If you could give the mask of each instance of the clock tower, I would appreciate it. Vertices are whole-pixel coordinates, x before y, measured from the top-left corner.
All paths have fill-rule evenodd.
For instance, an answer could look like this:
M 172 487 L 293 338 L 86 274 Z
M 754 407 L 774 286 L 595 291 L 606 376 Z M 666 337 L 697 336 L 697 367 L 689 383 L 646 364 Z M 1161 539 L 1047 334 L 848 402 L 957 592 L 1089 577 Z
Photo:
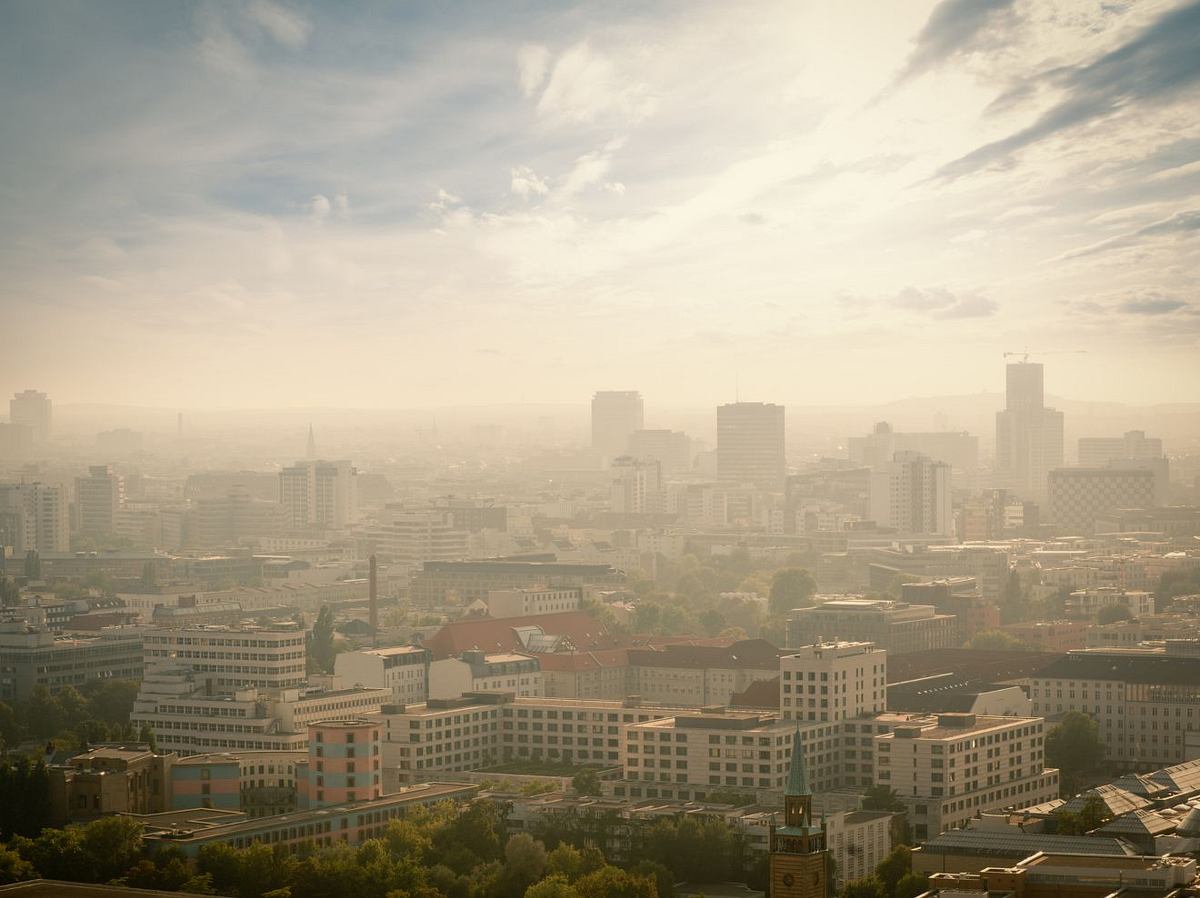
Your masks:
M 784 826 L 771 826 L 770 839 L 770 898 L 829 898 L 828 872 L 829 868 L 824 821 L 815 826 L 812 821 L 812 791 L 808 784 L 800 733 L 798 728 L 795 733 L 784 800 Z

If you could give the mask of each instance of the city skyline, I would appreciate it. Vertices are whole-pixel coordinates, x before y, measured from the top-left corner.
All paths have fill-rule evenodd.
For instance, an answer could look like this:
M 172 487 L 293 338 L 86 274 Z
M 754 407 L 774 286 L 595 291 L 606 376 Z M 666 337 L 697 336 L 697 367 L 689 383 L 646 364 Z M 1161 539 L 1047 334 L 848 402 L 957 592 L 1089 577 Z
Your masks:
M 68 402 L 110 402 L 191 408 L 353 404 L 377 408 L 573 399 L 599 389 L 636 387 L 664 402 L 693 405 L 731 398 L 839 403 L 1001 389 L 1001 352 L 1088 350 L 1056 357 L 1047 392 L 1082 399 L 1194 401 L 1200 312 L 1195 300 L 1196 124 L 1200 3 L 979 3 L 962 0 L 915 4 L 610 7 L 334 12 L 323 4 L 258 1 L 242 7 L 75 5 L 63 16 L 33 4 L 6 9 L 1 100 L 13 133 L 0 174 L 9 392 L 34 386 Z

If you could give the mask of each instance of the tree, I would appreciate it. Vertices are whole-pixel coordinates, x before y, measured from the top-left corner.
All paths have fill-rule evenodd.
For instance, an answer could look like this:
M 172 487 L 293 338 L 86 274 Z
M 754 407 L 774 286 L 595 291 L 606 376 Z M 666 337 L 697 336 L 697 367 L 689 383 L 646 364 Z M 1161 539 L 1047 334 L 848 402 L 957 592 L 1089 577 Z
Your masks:
M 547 854 L 547 870 L 551 876 L 558 875 L 570 881 L 576 880 L 583 870 L 583 859 L 580 850 L 571 844 L 563 842 Z
M 332 673 L 336 656 L 336 648 L 334 640 L 334 621 L 332 609 L 328 606 L 322 606 L 314 623 L 308 645 L 309 651 L 309 665 L 311 672 Z
M 1079 811 L 1075 812 L 1060 810 L 1055 814 L 1056 833 L 1064 835 L 1085 835 L 1103 825 L 1111 819 L 1112 815 L 1102 799 L 1094 793 L 1090 793 L 1085 799 Z
M 505 862 L 499 885 L 501 894 L 515 898 L 520 898 L 530 886 L 541 878 L 546 869 L 547 853 L 543 844 L 535 839 L 527 833 L 519 833 L 510 837 L 505 846 Z
M 850 881 L 843 886 L 840 898 L 886 898 L 886 894 L 882 883 L 876 877 L 870 877 L 865 879 Z
M 138 741 L 147 745 L 151 751 L 157 751 L 157 743 L 156 736 L 152 728 L 147 724 L 143 724 L 140 729 L 138 735 Z
M 88 823 L 83 829 L 81 846 L 94 877 L 91 881 L 106 882 L 119 876 L 130 868 L 142 855 L 142 824 L 128 817 L 116 816 L 106 816 Z
M 34 739 L 48 739 L 58 734 L 63 724 L 60 706 L 44 684 L 36 684 L 23 706 L 25 728 Z
M 553 874 L 527 888 L 524 894 L 524 898 L 578 898 L 579 894 L 566 878 L 559 874 Z
M 897 885 L 904 875 L 911 872 L 911 850 L 906 846 L 896 846 L 876 867 L 875 876 L 882 884 L 886 895 L 892 895 Z
M 1045 758 L 1048 766 L 1060 768 L 1063 794 L 1073 794 L 1086 776 L 1098 768 L 1104 758 L 1104 746 L 1100 739 L 1096 722 L 1090 716 L 1078 711 L 1071 711 L 1064 715 L 1060 723 L 1051 729 L 1045 740 Z
M 6 846 L 0 846 L 0 885 L 33 879 L 37 874 L 32 865 L 20 856 L 18 852 Z
M 576 793 L 583 795 L 598 796 L 602 794 L 601 783 L 598 773 L 592 769 L 583 769 L 572 778 L 572 787 Z
M 782 615 L 795 608 L 807 607 L 812 604 L 811 596 L 817 591 L 817 584 L 807 570 L 800 568 L 786 568 L 777 572 L 772 579 L 769 596 L 769 608 L 773 614 Z
M 896 811 L 901 812 L 905 811 L 906 807 L 893 788 L 885 785 L 875 785 L 866 790 L 862 802 L 862 809 L 867 810 Z
M 647 860 L 642 860 L 630 868 L 630 872 L 636 875 L 653 878 L 658 898 L 673 898 L 675 877 L 672 870 L 663 864 Z
M 893 893 L 893 898 L 914 898 L 918 895 L 928 890 L 928 880 L 919 874 L 910 872 L 904 875 L 898 882 Z
M 575 884 L 575 889 L 582 898 L 657 898 L 655 880 L 647 876 L 638 876 L 611 866 L 607 866 L 580 878 Z
M 1031 650 L 1030 645 L 1009 633 L 999 630 L 987 630 L 977 633 L 967 641 L 964 648 L 979 650 Z
M 1097 614 L 1097 623 L 1101 625 L 1111 624 L 1121 621 L 1129 620 L 1133 619 L 1133 615 L 1127 607 L 1122 605 L 1111 605 L 1100 609 Z

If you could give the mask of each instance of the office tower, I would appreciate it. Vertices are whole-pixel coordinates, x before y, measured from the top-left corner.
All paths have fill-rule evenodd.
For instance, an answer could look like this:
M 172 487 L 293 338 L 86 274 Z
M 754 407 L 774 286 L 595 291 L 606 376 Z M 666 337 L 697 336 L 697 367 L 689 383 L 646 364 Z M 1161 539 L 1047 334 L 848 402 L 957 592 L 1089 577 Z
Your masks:
M 636 458 L 652 458 L 661 462 L 664 472 L 673 472 L 690 470 L 692 466 L 691 455 L 691 441 L 686 433 L 662 429 L 636 430 L 630 436 L 627 449 L 627 454 Z
M 16 393 L 10 401 L 10 423 L 26 425 L 32 428 L 35 442 L 44 443 L 49 437 L 52 427 L 52 404 L 47 394 L 28 389 L 20 393 Z
M 87 477 L 76 478 L 75 485 L 76 520 L 78 533 L 93 535 L 105 535 L 113 533 L 117 514 L 124 502 L 124 478 L 116 473 L 111 466 L 91 466 Z
M 785 411 L 783 406 L 764 403 L 738 402 L 717 407 L 717 459 L 718 479 L 756 485 L 768 489 L 782 489 L 786 472 L 784 427 Z
M 66 489 L 60 486 L 34 482 L 14 484 L 0 484 L 0 545 L 12 546 L 13 554 L 19 557 L 33 551 L 41 553 L 70 552 L 69 503 Z
M 358 473 L 349 461 L 302 460 L 290 467 L 283 468 L 280 473 L 280 502 L 284 506 L 287 525 L 291 529 L 312 528 L 343 528 L 353 521 L 357 510 L 356 479 Z
M 602 453 L 606 461 L 625 453 L 632 433 L 643 428 L 644 422 L 643 399 L 638 391 L 599 391 L 594 394 L 591 407 L 592 423 L 592 447 Z
M 998 485 L 1016 491 L 1022 498 L 1037 501 L 1044 500 L 1047 493 L 1047 478 L 1049 471 L 1063 465 L 1063 416 L 1061 412 L 1044 406 L 1043 367 L 1040 363 L 1020 362 L 1006 365 L 1006 408 L 996 415 L 996 458 L 995 467 Z
M 814 825 L 812 818 L 812 790 L 808 783 L 800 732 L 798 728 L 794 735 L 787 782 L 784 791 L 784 826 L 771 825 L 769 839 L 769 878 L 771 898 L 827 898 L 829 869 L 825 824 Z
M 640 459 L 629 456 L 622 456 L 613 460 L 611 471 L 613 479 L 610 488 L 610 510 L 615 513 L 641 514 L 660 513 L 665 510 L 665 492 L 663 486 L 661 462 L 653 459 Z
M 848 456 L 853 463 L 872 467 L 890 462 L 895 452 L 906 451 L 917 452 L 950 466 L 955 487 L 968 488 L 978 467 L 978 438 L 966 432 L 894 432 L 888 422 L 878 422 L 869 435 L 847 438 Z
M 902 534 L 952 535 L 954 531 L 950 466 L 915 452 L 895 452 L 893 460 L 873 467 L 870 484 L 870 510 L 872 519 L 880 526 L 893 528 Z
M 1104 467 L 1114 460 L 1135 459 L 1161 458 L 1163 454 L 1162 440 L 1158 438 L 1148 438 L 1144 431 L 1130 431 L 1119 437 L 1108 438 L 1102 437 L 1086 437 L 1078 439 L 1078 462 L 1081 467 Z

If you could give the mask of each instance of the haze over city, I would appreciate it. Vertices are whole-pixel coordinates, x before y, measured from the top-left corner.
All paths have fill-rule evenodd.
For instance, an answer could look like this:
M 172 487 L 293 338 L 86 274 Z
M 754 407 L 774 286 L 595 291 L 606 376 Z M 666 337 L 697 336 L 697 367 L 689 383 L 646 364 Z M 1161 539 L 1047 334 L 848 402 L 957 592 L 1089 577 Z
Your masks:
M 0 0 L 0 896 L 330 898 L 1200 898 L 1200 0 L 852 0 L 845 2 L 388 3 L 377 0 Z
M 388 408 L 574 400 L 602 383 L 654 384 L 657 402 L 693 406 L 740 395 L 824 404 L 1001 390 L 1002 351 L 1088 350 L 1058 358 L 1051 389 L 1074 400 L 1195 401 L 1200 310 L 1196 303 L 1197 3 L 992 2 L 525 5 L 335 5 L 258 0 L 248 4 L 8 3 L 0 36 L 0 95 L 6 138 L 0 172 L 5 360 L 0 382 L 14 390 L 37 382 L 62 401 L 193 408 L 337 406 Z

